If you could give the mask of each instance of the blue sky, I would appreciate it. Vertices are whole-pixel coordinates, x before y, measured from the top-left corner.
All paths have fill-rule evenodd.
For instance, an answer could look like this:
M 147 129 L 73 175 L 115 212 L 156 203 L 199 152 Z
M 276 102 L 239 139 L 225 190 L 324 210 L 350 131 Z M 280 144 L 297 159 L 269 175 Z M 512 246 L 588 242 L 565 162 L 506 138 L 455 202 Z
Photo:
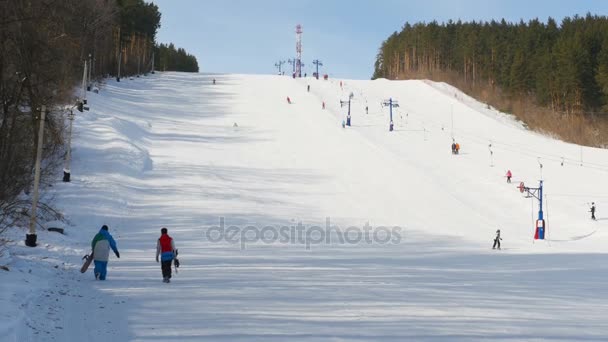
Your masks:
M 155 0 L 162 14 L 161 25 L 157 38 L 159 42 L 173 42 L 176 46 L 184 48 L 197 57 L 201 72 L 254 73 L 276 73 L 275 62 L 295 57 L 295 27 L 298 23 L 303 25 L 303 60 L 306 72 L 312 74 L 312 60 L 319 58 L 324 64 L 320 72 L 335 77 L 361 79 L 369 79 L 372 75 L 375 56 L 382 41 L 395 31 L 399 31 L 405 22 L 461 20 L 487 20 L 504 18 L 510 21 L 526 20 L 537 17 L 544 21 L 550 16 L 560 21 L 564 16 L 583 15 L 589 12 L 600 15 L 608 14 L 608 0 L 502 0 L 428 0 L 424 1 L 390 0 L 282 0 Z

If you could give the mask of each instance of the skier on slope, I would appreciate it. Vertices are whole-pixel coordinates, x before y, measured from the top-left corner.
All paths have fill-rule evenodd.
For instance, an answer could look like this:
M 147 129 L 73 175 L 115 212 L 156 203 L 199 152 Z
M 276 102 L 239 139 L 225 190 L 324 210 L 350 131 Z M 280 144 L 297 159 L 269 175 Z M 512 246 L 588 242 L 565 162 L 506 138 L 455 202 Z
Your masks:
M 593 201 L 591 204 L 590 210 L 591 214 L 591 218 L 592 220 L 596 220 L 595 213 L 596 209 L 595 204 Z
M 367 104 L 365 108 L 366 114 L 368 114 L 368 108 Z
M 216 79 L 214 77 L 213 81 L 213 85 L 217 84 L 216 83 Z
M 502 238 L 500 236 L 500 230 L 499 228 L 496 232 L 496 236 L 494 240 L 493 248 L 491 249 L 496 249 L 496 246 L 499 250 L 501 249 L 500 245 L 501 246 L 500 240 L 502 240 Z
M 459 154 L 460 147 L 459 143 L 456 143 L 455 146 L 455 154 Z
M 507 183 L 511 183 L 512 174 L 510 170 L 508 170 L 506 174 L 507 182 Z
M 93 252 L 94 266 L 95 264 L 94 273 L 96 280 L 106 280 L 107 268 L 110 248 L 113 250 L 117 258 L 121 258 L 117 248 L 116 243 L 112 236 L 108 231 L 108 225 L 103 225 L 99 232 L 95 236 L 91 243 Z
M 322 108 L 324 111 L 325 107 L 325 103 L 323 100 L 322 104 Z
M 307 85 L 307 92 L 310 92 L 310 85 Z
M 175 258 L 177 253 L 174 243 L 173 239 L 168 234 L 168 229 L 163 227 L 161 230 L 161 237 L 157 240 L 156 257 L 156 262 L 159 263 L 159 257 L 160 255 L 161 269 L 163 278 L 163 282 L 168 283 L 170 282 L 171 274 L 171 265 L 174 259 L 177 261 Z
M 292 104 L 291 103 L 290 97 L 287 97 L 287 100 L 288 104 Z

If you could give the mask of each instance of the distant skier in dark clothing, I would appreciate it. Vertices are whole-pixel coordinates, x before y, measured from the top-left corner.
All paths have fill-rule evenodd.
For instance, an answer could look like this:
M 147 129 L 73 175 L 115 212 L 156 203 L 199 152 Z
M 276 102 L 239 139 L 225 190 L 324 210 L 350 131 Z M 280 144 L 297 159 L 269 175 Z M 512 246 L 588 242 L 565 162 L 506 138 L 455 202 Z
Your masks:
M 157 242 L 156 258 L 156 262 L 159 262 L 159 255 L 160 257 L 161 267 L 163 279 L 163 282 L 168 283 L 170 282 L 171 274 L 171 266 L 173 261 L 176 256 L 176 251 L 173 239 L 169 236 L 167 228 L 161 228 L 161 236 Z
M 309 93 L 310 89 L 310 85 L 307 85 L 307 90 Z
M 365 107 L 366 113 L 367 115 L 368 113 L 368 106 Z
M 216 80 L 214 77 L 213 82 L 214 86 L 216 84 Z
M 500 230 L 499 228 L 496 232 L 496 236 L 494 240 L 493 249 L 494 249 L 498 248 L 499 250 L 501 249 L 501 245 L 500 240 L 502 240 L 502 238 L 500 236 Z
M 590 210 L 591 214 L 591 218 L 592 220 L 596 220 L 595 214 L 596 208 L 594 202 L 593 203 L 592 201 Z

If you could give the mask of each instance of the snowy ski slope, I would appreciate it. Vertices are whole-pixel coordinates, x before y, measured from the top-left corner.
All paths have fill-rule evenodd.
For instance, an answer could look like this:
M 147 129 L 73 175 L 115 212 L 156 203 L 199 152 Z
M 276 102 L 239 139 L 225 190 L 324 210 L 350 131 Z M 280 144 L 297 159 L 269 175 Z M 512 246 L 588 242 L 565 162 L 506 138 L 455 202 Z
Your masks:
M 72 183 L 57 183 L 50 191 L 70 222 L 66 238 L 40 232 L 41 247 L 34 252 L 21 244 L 10 249 L 13 268 L 35 272 L 10 271 L 0 287 L 2 305 L 23 313 L 17 316 L 6 313 L 0 331 L 3 341 L 335 341 L 605 340 L 608 335 L 608 270 L 605 251 L 608 240 L 608 151 L 564 143 L 529 131 L 510 116 L 488 108 L 446 84 L 423 81 L 361 81 L 298 79 L 278 76 L 161 73 L 118 83 L 109 80 L 100 93 L 88 95 L 92 111 L 77 115 L 74 129 Z M 108 281 L 96 282 L 91 273 L 79 274 L 80 257 L 88 251 L 91 238 L 106 223 L 118 243 L 122 259 L 110 259 Z M 179 248 L 182 266 L 170 285 L 161 283 L 160 267 L 153 259 L 160 227 L 168 227 Z M 533 241 L 537 203 L 521 195 L 516 184 L 537 186 L 541 173 L 546 188 L 547 241 Z M 264 240 L 245 235 L 265 227 L 295 226 L 301 222 L 304 227 L 321 226 L 308 231 L 308 244 L 289 234 L 289 242 L 273 241 L 270 227 Z M 371 232 L 391 232 L 391 243 L 338 243 L 333 238 L 351 226 L 355 237 L 368 222 Z M 238 241 L 212 241 L 222 218 L 239 229 Z M 394 113 L 395 132 L 388 132 L 388 109 L 379 104 L 390 97 L 400 102 Z M 352 93 L 352 127 L 340 127 L 347 110 L 338 103 Z M 326 217 L 332 223 L 332 243 L 319 242 L 318 236 L 326 231 Z M 502 230 L 503 251 L 490 250 L 497 228 Z M 450 154 L 452 135 L 461 144 L 461 155 Z M 598 221 L 590 221 L 588 203 L 596 201 Z M 508 168 L 515 174 L 513 184 L 507 184 L 504 176 Z

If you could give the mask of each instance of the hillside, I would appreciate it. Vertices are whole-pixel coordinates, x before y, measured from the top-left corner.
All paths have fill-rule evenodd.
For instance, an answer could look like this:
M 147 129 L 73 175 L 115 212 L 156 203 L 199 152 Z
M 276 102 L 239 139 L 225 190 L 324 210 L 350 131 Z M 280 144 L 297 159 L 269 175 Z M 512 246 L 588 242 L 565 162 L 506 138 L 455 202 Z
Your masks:
M 3 308 L 0 335 L 11 341 L 124 340 L 137 341 L 289 341 L 520 340 L 599 340 L 605 337 L 608 300 L 605 252 L 607 234 L 608 151 L 570 144 L 526 130 L 520 122 L 473 99 L 447 84 L 427 81 L 373 81 L 294 79 L 279 76 L 166 73 L 119 82 L 110 80 L 88 99 L 92 110 L 76 117 L 73 143 L 72 183 L 57 183 L 48 191 L 68 220 L 66 237 L 39 232 L 40 247 L 32 249 L 16 242 L 6 260 L 12 271 L 1 273 L 0 302 Z M 90 250 L 90 241 L 103 223 L 108 225 L 117 242 L 122 258 L 110 258 L 108 281 L 97 282 L 90 273 L 80 274 L 81 257 Z M 167 227 L 176 242 L 182 266 L 169 285 L 161 282 L 160 266 L 153 260 L 160 227 Z M 540 178 L 544 179 L 547 240 L 533 240 L 537 202 L 523 197 L 516 185 L 537 186 Z M 395 131 L 389 132 L 388 109 L 380 103 L 391 96 L 401 104 L 394 112 Z M 341 127 L 347 110 L 339 104 L 352 93 L 351 127 Z M 496 229 L 502 232 L 503 251 L 491 250 Z M 588 201 L 598 204 L 598 221 L 589 220 Z M 236 237 L 218 236 L 223 221 L 225 234 L 231 225 L 238 227 Z M 449 152 L 453 137 L 462 146 L 459 156 Z M 507 184 L 504 175 L 508 169 L 514 173 L 513 183 Z

